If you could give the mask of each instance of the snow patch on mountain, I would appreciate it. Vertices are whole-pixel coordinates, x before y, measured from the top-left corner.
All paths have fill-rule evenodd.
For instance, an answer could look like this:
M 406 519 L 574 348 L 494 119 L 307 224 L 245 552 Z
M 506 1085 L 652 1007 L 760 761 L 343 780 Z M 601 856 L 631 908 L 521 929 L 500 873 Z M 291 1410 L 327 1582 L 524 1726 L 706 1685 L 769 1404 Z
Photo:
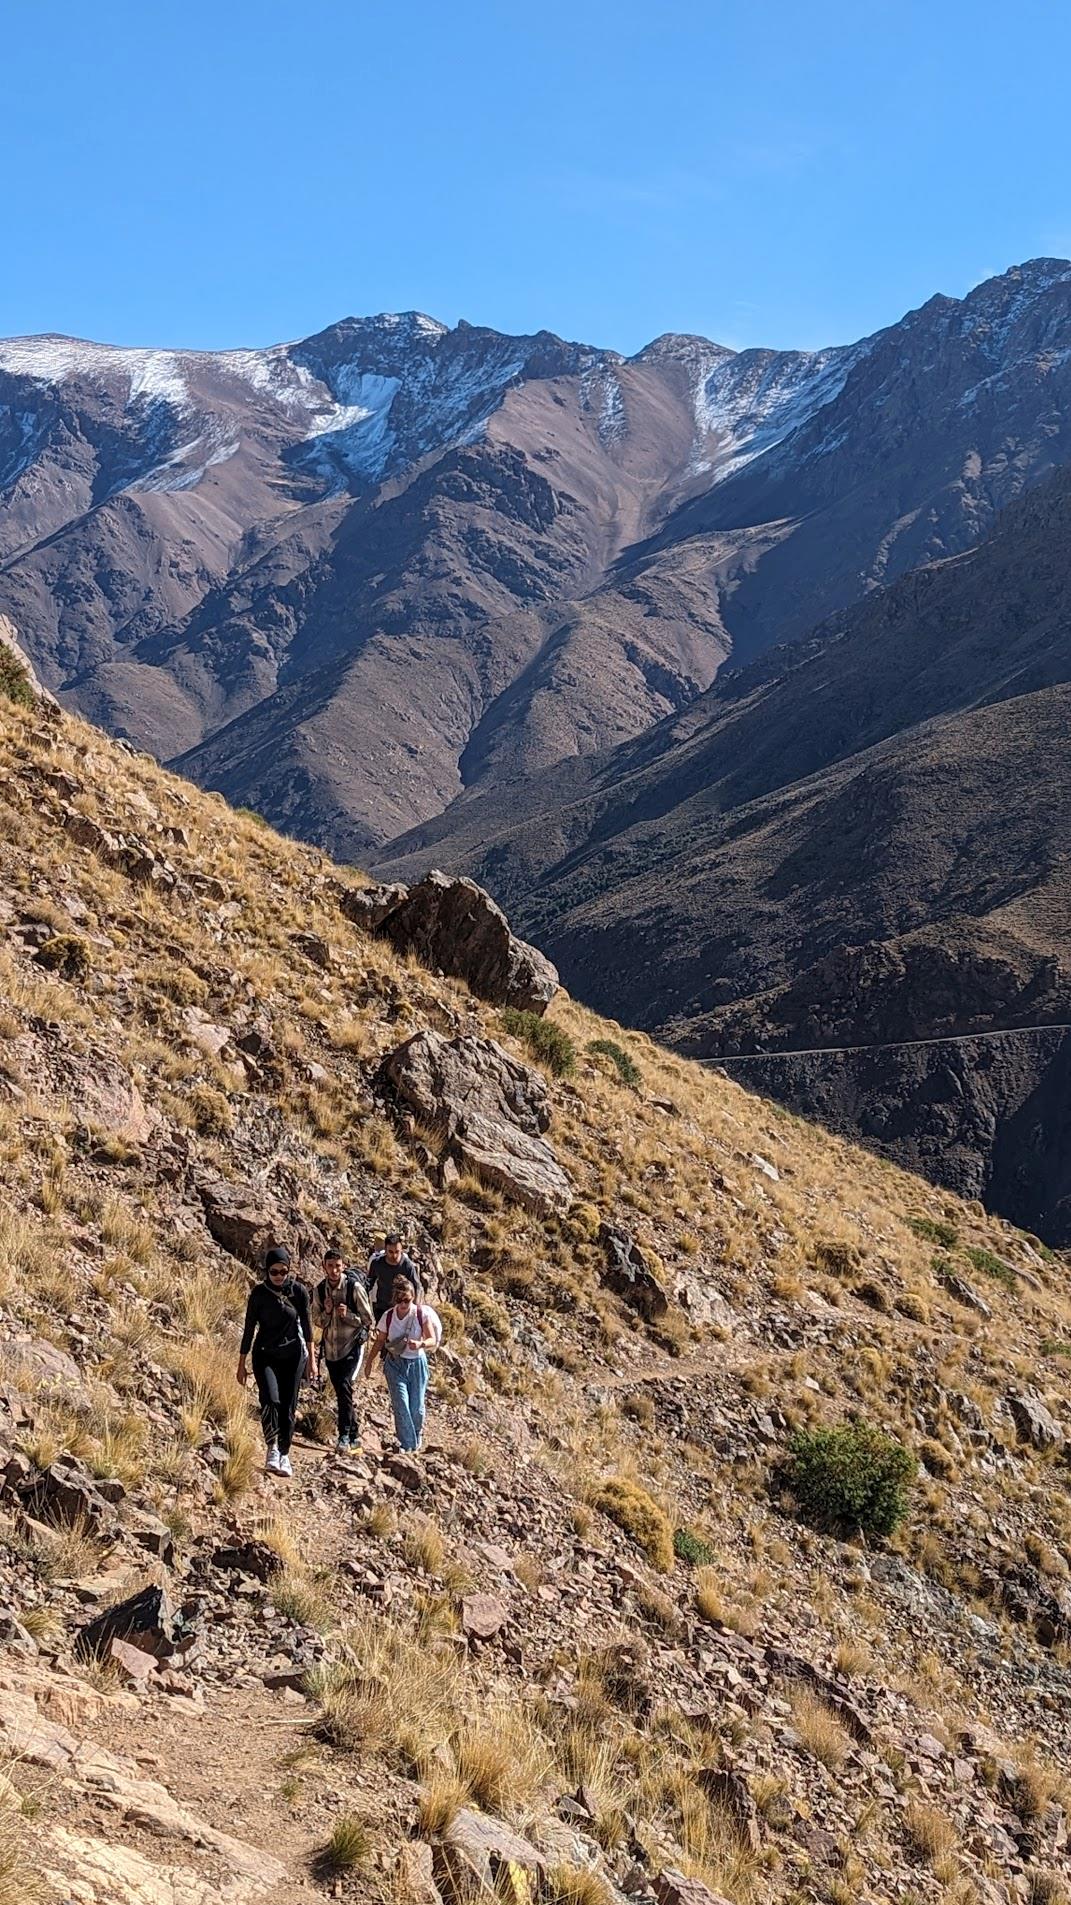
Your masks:
M 596 429 L 601 444 L 608 449 L 628 435 L 627 417 L 621 385 L 612 361 L 597 359 L 585 367 L 579 382 L 579 399 L 581 410 L 596 416 Z
M 720 482 L 797 431 L 839 395 L 864 346 L 848 346 L 810 353 L 751 350 L 721 357 L 695 382 L 694 407 L 697 443 L 694 471 L 711 473 L 715 482 Z
M 375 478 L 382 474 L 393 444 L 390 422 L 391 409 L 401 384 L 400 379 L 360 370 L 352 365 L 343 365 L 335 372 L 336 401 L 312 420 L 307 439 L 318 446 L 329 469 L 342 465 L 360 475 Z
M 181 354 L 164 350 L 113 347 L 60 336 L 43 336 L 0 341 L 0 369 L 52 386 L 72 378 L 124 379 L 128 386 L 128 402 L 143 399 L 182 405 L 187 393 L 181 366 Z

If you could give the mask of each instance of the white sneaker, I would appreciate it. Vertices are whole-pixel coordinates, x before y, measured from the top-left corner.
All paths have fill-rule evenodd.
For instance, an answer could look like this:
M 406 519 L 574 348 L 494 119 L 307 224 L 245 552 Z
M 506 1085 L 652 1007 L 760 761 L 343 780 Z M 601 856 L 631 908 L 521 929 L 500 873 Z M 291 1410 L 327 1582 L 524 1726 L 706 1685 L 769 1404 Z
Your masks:
M 292 1465 L 288 1454 L 282 1454 L 278 1456 L 277 1465 L 278 1472 L 284 1477 L 291 1478 L 293 1474 Z
M 279 1473 L 282 1459 L 277 1446 L 273 1444 L 267 1451 L 265 1467 L 267 1472 Z

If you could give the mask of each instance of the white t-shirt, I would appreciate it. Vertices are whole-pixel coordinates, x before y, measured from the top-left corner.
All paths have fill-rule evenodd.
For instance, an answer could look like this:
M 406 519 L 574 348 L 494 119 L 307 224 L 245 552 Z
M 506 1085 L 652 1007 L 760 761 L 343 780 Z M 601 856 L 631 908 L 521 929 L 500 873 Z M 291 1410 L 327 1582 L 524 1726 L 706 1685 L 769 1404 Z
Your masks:
M 404 1317 L 398 1315 L 396 1307 L 392 1308 L 379 1318 L 378 1333 L 386 1337 L 389 1350 L 397 1355 L 398 1345 L 405 1342 L 407 1346 L 400 1351 L 404 1359 L 411 1360 L 421 1353 L 425 1322 L 433 1338 L 437 1335 L 438 1318 L 429 1306 L 413 1303 Z

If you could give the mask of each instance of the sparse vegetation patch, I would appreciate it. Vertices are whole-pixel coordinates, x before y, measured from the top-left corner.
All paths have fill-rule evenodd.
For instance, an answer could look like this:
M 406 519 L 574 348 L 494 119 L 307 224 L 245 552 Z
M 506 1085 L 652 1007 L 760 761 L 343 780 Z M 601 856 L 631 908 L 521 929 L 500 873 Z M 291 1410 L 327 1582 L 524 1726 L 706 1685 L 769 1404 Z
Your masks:
M 556 1076 L 569 1076 L 576 1070 L 576 1047 L 564 1029 L 552 1020 L 518 1008 L 508 1008 L 501 1014 L 506 1030 L 525 1044 L 539 1062 Z

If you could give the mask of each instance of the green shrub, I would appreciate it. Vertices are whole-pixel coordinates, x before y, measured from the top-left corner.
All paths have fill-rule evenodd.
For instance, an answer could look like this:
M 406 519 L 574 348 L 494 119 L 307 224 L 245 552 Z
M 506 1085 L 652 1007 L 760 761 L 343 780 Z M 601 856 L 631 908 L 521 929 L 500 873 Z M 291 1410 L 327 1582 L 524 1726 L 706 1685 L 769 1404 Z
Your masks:
M 954 1224 L 922 1217 L 913 1217 L 908 1220 L 909 1227 L 920 1237 L 945 1249 L 953 1248 L 958 1240 L 958 1231 Z
M 506 1030 L 527 1045 L 530 1051 L 556 1076 L 567 1076 L 575 1070 L 576 1050 L 573 1042 L 561 1027 L 533 1012 L 507 1007 L 502 1015 Z
M 337 1821 L 331 1833 L 324 1855 L 324 1862 L 332 1872 L 341 1872 L 362 1865 L 368 1857 L 370 1842 L 367 1826 L 361 1818 L 353 1814 L 343 1814 Z
M 798 1432 L 792 1439 L 784 1476 L 804 1514 L 822 1527 L 882 1536 L 892 1534 L 907 1512 L 908 1490 L 917 1470 L 914 1457 L 901 1443 L 870 1425 L 851 1421 L 831 1428 Z
M 604 1513 L 635 1541 L 655 1567 L 663 1572 L 670 1572 L 674 1559 L 673 1532 L 664 1511 L 644 1489 L 624 1478 L 608 1478 L 599 1485 L 591 1497 L 593 1505 Z
M 637 1087 L 642 1081 L 642 1073 L 630 1055 L 615 1041 L 603 1037 L 589 1042 L 587 1050 L 591 1053 L 602 1056 L 609 1060 L 622 1081 L 632 1087 Z
M 714 1554 L 709 1544 L 692 1530 L 686 1527 L 680 1527 L 674 1532 L 673 1543 L 674 1552 L 677 1558 L 692 1566 L 707 1566 L 714 1560 Z
M 975 1270 L 1001 1283 L 1012 1291 L 1018 1289 L 1018 1279 L 1013 1268 L 1003 1260 L 987 1249 L 980 1247 L 967 1247 L 964 1254 Z
M 36 699 L 27 668 L 7 642 L 0 640 L 0 693 L 13 703 L 31 708 L 35 706 Z

